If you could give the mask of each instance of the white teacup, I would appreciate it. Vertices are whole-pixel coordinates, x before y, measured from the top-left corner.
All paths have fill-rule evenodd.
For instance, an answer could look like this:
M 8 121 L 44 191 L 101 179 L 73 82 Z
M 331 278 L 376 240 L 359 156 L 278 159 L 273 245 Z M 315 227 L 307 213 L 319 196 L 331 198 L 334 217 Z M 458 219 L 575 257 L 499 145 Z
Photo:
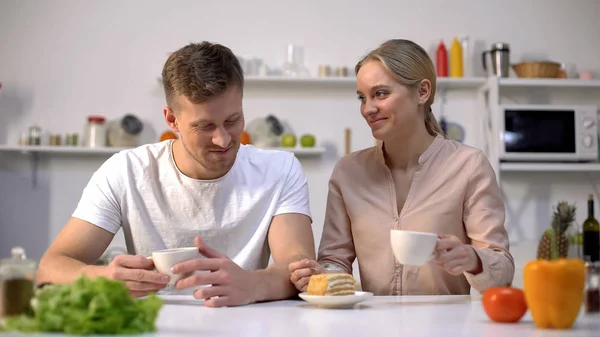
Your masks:
M 390 236 L 393 253 L 398 262 L 404 265 L 413 265 L 418 266 L 426 264 L 427 262 L 435 257 L 435 247 L 438 240 L 438 235 L 431 233 L 400 230 L 391 230 Z
M 174 274 L 171 272 L 171 268 L 178 263 L 194 259 L 202 257 L 197 247 L 185 247 L 183 248 L 177 248 L 154 251 L 149 259 L 152 260 L 157 271 L 162 274 L 166 275 L 170 277 L 170 281 L 167 287 L 173 287 L 178 280 L 191 276 L 194 273 Z

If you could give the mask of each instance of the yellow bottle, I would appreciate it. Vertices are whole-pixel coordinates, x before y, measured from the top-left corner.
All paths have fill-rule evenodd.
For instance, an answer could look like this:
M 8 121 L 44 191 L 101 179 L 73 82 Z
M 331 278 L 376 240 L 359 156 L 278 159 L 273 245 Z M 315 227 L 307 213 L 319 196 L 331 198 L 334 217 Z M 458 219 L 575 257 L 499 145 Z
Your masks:
M 455 37 L 451 45 L 450 52 L 450 77 L 459 78 L 463 77 L 463 58 L 462 47 L 458 39 Z

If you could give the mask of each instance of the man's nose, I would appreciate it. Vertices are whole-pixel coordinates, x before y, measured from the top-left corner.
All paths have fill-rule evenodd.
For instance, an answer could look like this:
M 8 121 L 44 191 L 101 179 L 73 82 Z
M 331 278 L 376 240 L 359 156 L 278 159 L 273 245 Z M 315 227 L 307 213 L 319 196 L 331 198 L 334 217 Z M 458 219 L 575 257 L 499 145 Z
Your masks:
M 213 136 L 212 140 L 213 144 L 218 146 L 222 148 L 227 148 L 229 145 L 231 141 L 231 137 L 230 135 L 224 127 L 218 127 L 213 135 Z

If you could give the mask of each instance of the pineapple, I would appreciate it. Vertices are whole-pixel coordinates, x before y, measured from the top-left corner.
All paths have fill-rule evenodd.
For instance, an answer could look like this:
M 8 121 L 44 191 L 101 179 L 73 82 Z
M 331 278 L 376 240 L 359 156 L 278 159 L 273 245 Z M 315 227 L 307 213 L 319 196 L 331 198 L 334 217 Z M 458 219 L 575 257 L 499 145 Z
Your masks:
M 569 242 L 567 231 L 575 219 L 576 207 L 575 205 L 571 205 L 565 201 L 559 201 L 555 207 L 553 214 L 551 228 L 547 229 L 542 236 L 538 244 L 537 257 L 539 259 L 553 260 L 560 258 L 566 258 L 568 254 Z

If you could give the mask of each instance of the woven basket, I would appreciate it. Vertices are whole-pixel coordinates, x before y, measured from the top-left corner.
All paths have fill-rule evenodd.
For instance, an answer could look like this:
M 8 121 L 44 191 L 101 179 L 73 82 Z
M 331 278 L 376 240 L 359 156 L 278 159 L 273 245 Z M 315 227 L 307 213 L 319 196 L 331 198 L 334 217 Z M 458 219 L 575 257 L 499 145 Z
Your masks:
M 512 66 L 518 77 L 523 78 L 558 78 L 561 65 L 560 63 L 550 62 L 523 62 Z

